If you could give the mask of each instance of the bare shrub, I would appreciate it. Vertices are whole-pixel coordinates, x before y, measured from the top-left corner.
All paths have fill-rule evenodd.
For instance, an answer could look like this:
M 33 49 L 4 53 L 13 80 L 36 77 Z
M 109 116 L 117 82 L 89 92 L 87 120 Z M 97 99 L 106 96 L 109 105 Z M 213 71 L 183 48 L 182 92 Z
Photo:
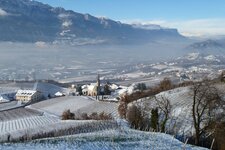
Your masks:
M 62 120 L 73 120 L 75 117 L 74 113 L 72 113 L 71 114 L 70 109 L 66 110 L 65 110 L 62 115 Z
M 101 112 L 99 115 L 99 120 L 112 120 L 113 118 L 111 114 L 108 114 L 104 112 Z
M 89 115 L 89 119 L 94 120 L 100 120 L 97 112 L 93 112 L 93 113 Z
M 159 84 L 160 91 L 164 91 L 169 90 L 174 88 L 174 86 L 169 78 L 164 78 Z
M 194 84 L 194 82 L 192 81 L 185 81 L 181 83 L 180 82 L 177 86 L 176 84 L 176 87 L 186 87 Z
M 111 114 L 108 114 L 104 112 L 98 113 L 96 112 L 91 113 L 89 116 L 87 113 L 83 113 L 80 115 L 75 117 L 75 120 L 113 120 L 113 118 Z
M 87 113 L 82 113 L 81 115 L 81 119 L 84 120 L 89 120 L 89 117 Z

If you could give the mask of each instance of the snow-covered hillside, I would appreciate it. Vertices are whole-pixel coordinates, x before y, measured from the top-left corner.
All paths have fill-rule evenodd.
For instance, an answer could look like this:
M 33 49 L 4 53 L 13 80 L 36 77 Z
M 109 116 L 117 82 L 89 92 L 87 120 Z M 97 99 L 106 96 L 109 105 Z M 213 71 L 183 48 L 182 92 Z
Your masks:
M 194 129 L 192 115 L 193 94 L 189 87 L 182 87 L 178 88 L 167 91 L 162 92 L 158 94 L 154 97 L 149 97 L 140 99 L 132 103 L 143 108 L 148 115 L 151 115 L 151 110 L 154 108 L 159 107 L 157 103 L 157 101 L 162 101 L 166 99 L 168 99 L 171 105 L 171 109 L 169 119 L 167 122 L 166 127 L 166 132 L 169 132 L 174 135 L 179 136 L 190 137 L 194 135 Z M 224 84 L 218 84 L 216 85 L 219 90 L 223 90 L 225 88 Z

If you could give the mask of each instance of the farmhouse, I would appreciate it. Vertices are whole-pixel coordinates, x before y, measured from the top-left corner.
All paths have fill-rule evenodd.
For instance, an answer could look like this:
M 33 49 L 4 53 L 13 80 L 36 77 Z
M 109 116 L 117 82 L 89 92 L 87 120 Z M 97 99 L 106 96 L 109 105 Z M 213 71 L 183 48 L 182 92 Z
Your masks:
M 42 98 L 42 94 L 38 91 L 32 90 L 18 90 L 16 94 L 16 100 L 22 102 L 20 103 L 24 103 L 31 102 L 32 100 L 32 102 L 40 100 Z

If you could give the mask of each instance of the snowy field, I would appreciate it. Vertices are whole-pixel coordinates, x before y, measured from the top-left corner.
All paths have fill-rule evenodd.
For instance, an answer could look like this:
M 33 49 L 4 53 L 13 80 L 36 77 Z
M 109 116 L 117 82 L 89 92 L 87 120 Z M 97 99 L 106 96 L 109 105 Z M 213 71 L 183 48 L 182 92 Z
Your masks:
M 43 149 L 54 150 L 75 150 L 73 149 L 80 150 L 137 150 L 150 150 L 148 149 L 155 150 L 206 150 L 205 148 L 195 147 L 190 145 L 186 145 L 183 143 L 177 140 L 172 136 L 161 133 L 142 132 L 129 129 L 113 129 L 96 132 L 88 133 L 83 133 L 70 136 L 66 136 L 58 138 L 53 138 L 37 140 L 23 143 L 8 143 L 0 144 L 0 149 L 9 150 L 15 149 L 20 150 L 30 150 L 28 149 L 37 150 Z
M 30 105 L 29 108 L 34 109 L 36 109 L 42 111 L 59 116 L 61 116 L 64 110 L 70 109 L 71 112 L 78 113 L 87 113 L 89 114 L 93 112 L 102 112 L 111 113 L 114 117 L 118 117 L 117 109 L 117 105 L 119 104 L 115 103 L 105 102 L 97 101 L 89 97 L 79 96 L 68 96 L 64 97 L 56 98 L 44 101 L 34 104 Z

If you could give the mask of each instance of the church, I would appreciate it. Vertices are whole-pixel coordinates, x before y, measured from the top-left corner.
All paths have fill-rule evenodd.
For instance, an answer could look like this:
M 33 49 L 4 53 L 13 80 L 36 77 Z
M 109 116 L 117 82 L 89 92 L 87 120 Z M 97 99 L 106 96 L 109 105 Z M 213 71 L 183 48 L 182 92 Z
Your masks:
M 100 95 L 101 91 L 102 87 L 101 89 L 100 79 L 100 75 L 98 74 L 97 78 L 97 82 L 96 83 L 92 83 L 89 85 L 83 85 L 82 87 L 82 91 L 83 95 L 90 96 L 96 96 Z

